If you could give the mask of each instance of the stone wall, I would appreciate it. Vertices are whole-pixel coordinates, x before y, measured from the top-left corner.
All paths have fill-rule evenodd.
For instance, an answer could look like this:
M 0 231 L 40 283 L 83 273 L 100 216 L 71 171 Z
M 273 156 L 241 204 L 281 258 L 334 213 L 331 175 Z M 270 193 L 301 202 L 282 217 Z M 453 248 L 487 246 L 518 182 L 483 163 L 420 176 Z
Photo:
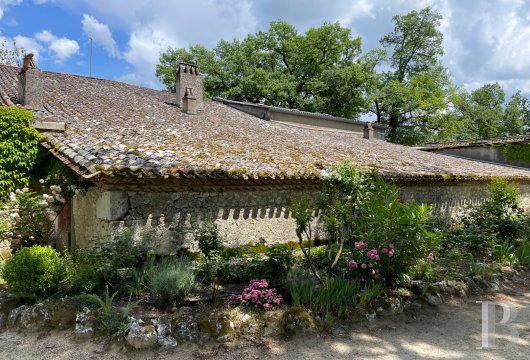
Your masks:
M 295 224 L 288 209 L 293 196 L 314 195 L 317 191 L 287 190 L 235 190 L 215 192 L 129 192 L 107 191 L 94 187 L 84 196 L 75 198 L 73 204 L 73 233 L 74 245 L 78 247 L 86 247 L 96 242 L 107 241 L 113 233 L 125 228 L 131 228 L 137 241 L 147 241 L 158 253 L 172 253 L 184 247 L 195 251 L 194 232 L 203 221 L 210 220 L 217 223 L 228 246 L 236 246 L 245 243 L 263 241 L 268 245 L 280 242 L 296 241 Z M 432 205 L 434 215 L 449 217 L 460 217 L 468 205 L 478 205 L 486 199 L 487 185 L 461 185 L 459 186 L 409 186 L 402 189 L 405 198 Z M 530 211 L 530 185 L 526 185 L 521 187 L 524 208 Z M 322 236 L 315 222 L 316 236 Z
M 489 162 L 512 165 L 521 167 L 530 168 L 530 163 L 521 161 L 511 160 L 506 156 L 504 146 L 477 146 L 475 147 L 470 147 L 452 148 L 434 151 L 439 153 L 484 161 Z M 525 145 L 530 147 L 530 144 Z
M 488 185 L 484 184 L 477 185 L 463 184 L 464 185 L 442 186 L 408 186 L 402 188 L 404 197 L 408 200 L 413 199 L 419 203 L 426 203 L 431 205 L 433 215 L 436 216 L 450 218 L 460 218 L 465 212 L 467 207 L 480 205 L 487 200 L 488 192 Z M 526 210 L 530 210 L 530 185 L 519 185 L 521 196 L 521 204 Z
M 219 226 L 221 233 L 226 240 L 226 245 L 235 246 L 245 243 L 263 241 L 268 245 L 280 242 L 297 241 L 294 221 L 290 215 L 288 208 L 293 196 L 304 196 L 312 193 L 307 191 L 268 190 L 208 192 L 175 192 L 171 193 L 157 192 L 148 193 L 105 191 L 94 187 L 83 197 L 77 197 L 73 205 L 74 209 L 75 246 L 86 247 L 93 243 L 108 240 L 111 234 L 124 228 L 132 228 L 136 240 L 146 240 L 161 253 L 172 253 L 183 247 L 195 250 L 194 234 L 202 222 L 207 220 L 216 222 Z

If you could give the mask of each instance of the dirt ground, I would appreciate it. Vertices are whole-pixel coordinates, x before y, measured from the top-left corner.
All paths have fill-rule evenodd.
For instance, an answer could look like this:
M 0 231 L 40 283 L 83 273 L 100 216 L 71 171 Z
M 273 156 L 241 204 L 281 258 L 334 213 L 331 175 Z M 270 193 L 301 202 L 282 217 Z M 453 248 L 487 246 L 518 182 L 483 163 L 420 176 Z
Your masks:
M 500 292 L 464 300 L 455 299 L 448 301 L 437 309 L 424 308 L 414 317 L 406 316 L 390 319 L 377 319 L 372 322 L 364 320 L 335 327 L 331 333 L 315 334 L 288 340 L 265 339 L 257 343 L 241 342 L 220 345 L 214 343 L 203 345 L 187 344 L 165 353 L 154 350 L 138 352 L 126 348 L 123 343 L 102 344 L 95 341 L 77 342 L 69 332 L 55 332 L 36 334 L 25 334 L 9 331 L 0 334 L 0 359 L 139 359 L 290 359 L 433 359 L 530 359 L 530 273 L 526 272 L 503 286 Z M 496 325 L 496 348 L 478 349 L 481 345 L 482 307 L 479 300 L 508 304 L 518 312 L 510 327 L 519 334 L 513 336 L 508 326 Z M 503 310 L 499 305 L 496 309 L 497 322 L 502 318 Z

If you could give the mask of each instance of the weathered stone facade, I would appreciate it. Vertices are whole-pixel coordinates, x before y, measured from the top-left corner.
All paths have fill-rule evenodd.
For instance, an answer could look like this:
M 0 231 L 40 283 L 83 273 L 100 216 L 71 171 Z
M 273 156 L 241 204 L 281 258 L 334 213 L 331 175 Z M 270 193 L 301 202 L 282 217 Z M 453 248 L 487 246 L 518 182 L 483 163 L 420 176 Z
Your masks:
M 217 223 L 228 247 L 249 243 L 263 241 L 268 245 L 281 242 L 296 241 L 295 224 L 288 210 L 292 197 L 311 195 L 312 191 L 300 190 L 291 191 L 283 189 L 251 190 L 232 190 L 217 192 L 188 191 L 178 192 L 133 192 L 105 191 L 94 187 L 84 196 L 77 196 L 73 203 L 75 247 L 86 247 L 96 242 L 108 240 L 112 234 L 126 227 L 133 231 L 135 240 L 147 242 L 161 253 L 172 253 L 184 247 L 195 250 L 194 234 L 202 222 L 208 220 Z
M 112 234 L 125 228 L 132 229 L 136 241 L 145 241 L 159 253 L 165 254 L 175 252 L 182 248 L 197 249 L 193 234 L 203 221 L 210 220 L 218 224 L 227 246 L 235 246 L 247 243 L 263 241 L 268 245 L 281 242 L 296 241 L 295 224 L 289 211 L 289 206 L 293 197 L 317 194 L 315 190 L 291 190 L 279 188 L 215 191 L 146 192 L 107 191 L 94 187 L 84 196 L 75 197 L 73 204 L 73 238 L 75 247 L 87 247 L 94 243 L 108 240 Z M 468 205 L 478 205 L 487 198 L 487 185 L 456 185 L 454 186 L 411 186 L 403 187 L 403 194 L 405 198 L 432 205 L 433 214 L 438 216 L 455 217 L 461 216 Z M 530 210 L 530 185 L 520 186 L 523 206 Z M 314 224 L 316 236 L 320 236 L 318 224 Z

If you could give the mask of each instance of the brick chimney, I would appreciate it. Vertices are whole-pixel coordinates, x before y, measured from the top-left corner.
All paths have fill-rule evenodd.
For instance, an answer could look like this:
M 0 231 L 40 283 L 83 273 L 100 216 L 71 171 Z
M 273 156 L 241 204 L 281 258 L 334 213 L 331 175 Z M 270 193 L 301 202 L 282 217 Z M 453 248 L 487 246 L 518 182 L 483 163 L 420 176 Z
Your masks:
M 18 99 L 22 105 L 26 108 L 34 110 L 38 110 L 42 109 L 43 103 L 43 85 L 41 72 L 37 67 L 33 59 L 33 54 L 30 53 L 24 57 L 23 66 L 19 74 Z
M 183 105 L 183 99 L 186 94 L 187 90 L 191 88 L 193 95 L 189 95 L 196 98 L 197 110 L 203 110 L 203 79 L 201 75 L 197 66 L 191 64 L 179 63 L 176 78 L 176 100 L 177 106 L 182 107 Z
M 197 114 L 198 106 L 198 102 L 196 97 L 194 96 L 192 88 L 187 88 L 185 94 L 183 98 L 182 107 L 182 111 L 189 114 Z
M 369 140 L 374 138 L 374 133 L 373 128 L 370 122 L 366 122 L 366 124 L 364 128 L 364 136 L 362 136 L 366 139 L 370 139 Z

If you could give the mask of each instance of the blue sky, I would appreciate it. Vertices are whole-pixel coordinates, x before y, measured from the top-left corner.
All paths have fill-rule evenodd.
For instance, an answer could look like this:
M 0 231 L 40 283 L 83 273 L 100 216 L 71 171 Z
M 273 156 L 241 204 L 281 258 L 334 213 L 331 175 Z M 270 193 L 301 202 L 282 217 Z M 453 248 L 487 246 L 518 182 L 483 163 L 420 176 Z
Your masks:
M 438 9 L 444 17 L 441 28 L 446 52 L 443 60 L 453 76 L 455 83 L 472 90 L 486 83 L 498 81 L 510 93 L 519 89 L 530 95 L 530 2 L 522 0 L 277 0 L 206 0 L 199 1 L 159 0 L 0 0 L 0 39 L 16 40 L 19 45 L 36 53 L 39 67 L 46 70 L 89 75 L 89 36 L 93 41 L 92 75 L 157 88 L 162 87 L 153 74 L 159 53 L 168 46 L 183 47 L 197 43 L 212 47 L 221 39 L 241 38 L 266 27 L 271 20 L 282 19 L 292 23 L 302 32 L 313 26 L 320 26 L 324 21 L 337 22 L 352 29 L 353 34 L 362 37 L 364 51 L 378 47 L 378 39 L 393 28 L 391 16 L 428 6 Z

